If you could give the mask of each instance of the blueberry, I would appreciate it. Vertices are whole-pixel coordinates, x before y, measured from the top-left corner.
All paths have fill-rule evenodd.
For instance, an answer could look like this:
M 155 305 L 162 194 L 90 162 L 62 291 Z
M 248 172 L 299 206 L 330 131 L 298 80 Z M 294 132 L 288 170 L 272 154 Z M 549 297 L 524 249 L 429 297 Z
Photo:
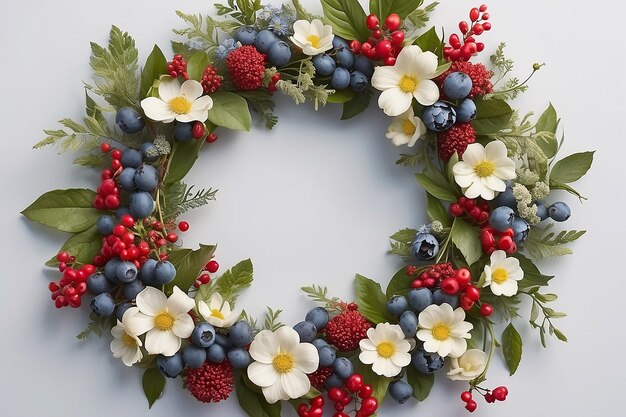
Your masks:
M 339 66 L 350 70 L 354 67 L 354 56 L 349 48 L 343 48 L 338 50 L 335 57 Z
M 152 191 L 156 189 L 159 183 L 159 172 L 154 166 L 145 164 L 137 168 L 134 178 L 134 181 L 138 189 L 144 191 Z
M 175 139 L 181 142 L 185 142 L 190 141 L 193 137 L 193 122 L 177 122 L 175 123 L 174 134 Z
M 412 355 L 412 363 L 415 368 L 421 373 L 425 374 L 429 374 L 434 372 L 442 368 L 444 364 L 444 359 L 436 353 L 430 353 L 425 351 L 421 349 L 416 349 Z
M 216 343 L 206 349 L 207 357 L 207 361 L 214 363 L 221 363 L 225 360 L 227 355 L 225 348 L 220 345 Z
M 514 210 L 507 206 L 498 207 L 491 212 L 489 220 L 490 225 L 499 232 L 503 232 L 512 226 L 515 216 Z
M 389 393 L 392 398 L 399 403 L 402 404 L 406 403 L 411 397 L 413 393 L 413 389 L 411 385 L 401 380 L 393 382 L 389 385 Z
M 433 303 L 433 299 L 432 292 L 427 288 L 419 288 L 417 289 L 413 289 L 409 292 L 408 297 L 409 302 L 415 311 L 420 312 Z
M 130 134 L 136 133 L 143 129 L 145 125 L 145 122 L 139 113 L 134 108 L 128 107 L 124 107 L 117 111 L 115 119 L 116 123 L 123 132 Z
M 190 368 L 195 369 L 202 367 L 206 360 L 207 354 L 205 349 L 194 345 L 187 345 L 182 352 L 182 356 L 184 361 Z
M 317 75 L 324 76 L 330 76 L 336 68 L 336 64 L 334 60 L 331 56 L 324 54 L 320 54 L 313 57 L 312 62 L 315 68 Z
M 122 153 L 121 159 L 120 161 L 123 167 L 127 167 L 136 168 L 140 166 L 142 162 L 142 155 L 140 151 L 130 148 L 126 148 Z
M 412 311 L 404 311 L 400 317 L 399 324 L 405 336 L 408 338 L 416 337 L 418 321 L 416 314 Z
M 223 347 L 223 348 L 228 349 L 232 347 L 232 343 L 229 338 L 221 334 L 217 333 L 216 334 L 216 338 L 215 343 L 218 344 Z
M 523 243 L 526 239 L 530 230 L 530 226 L 527 221 L 520 218 L 516 218 L 513 222 L 512 227 L 514 234 L 513 240 L 518 244 Z
M 268 54 L 269 50 L 275 43 L 279 41 L 279 38 L 272 32 L 268 30 L 261 30 L 256 36 L 254 43 L 257 50 L 264 54 Z
M 345 89 L 350 86 L 350 72 L 346 69 L 341 67 L 337 67 L 334 71 L 331 78 L 331 84 L 332 88 L 339 90 Z
M 142 155 L 144 161 L 149 162 L 153 162 L 157 160 L 159 156 L 159 151 L 155 144 L 151 142 L 144 142 L 140 147 L 140 151 Z
M 136 168 L 128 167 L 123 169 L 119 176 L 119 183 L 122 188 L 127 191 L 134 191 L 136 188 L 135 178 Z
M 153 281 L 158 285 L 163 285 L 168 283 L 172 281 L 176 276 L 176 269 L 172 263 L 168 261 L 158 261 L 154 269 L 154 276 Z
M 116 269 L 116 276 L 119 281 L 123 283 L 128 283 L 136 280 L 138 272 L 137 268 L 133 262 L 125 261 L 120 263 Z
M 97 295 L 103 293 L 110 292 L 113 288 L 110 281 L 108 280 L 103 272 L 95 272 L 88 277 L 86 282 L 88 291 L 93 295 Z
M 133 304 L 130 302 L 125 302 L 116 306 L 115 310 L 115 314 L 118 320 L 122 321 L 123 317 L 125 313 L 129 308 L 133 307 Z
M 114 311 L 115 307 L 115 303 L 113 298 L 110 293 L 102 293 L 98 295 L 91 301 L 90 306 L 94 314 L 95 314 L 99 317 L 108 317 L 112 315 Z
M 369 78 L 371 78 L 374 72 L 374 67 L 372 61 L 361 55 L 357 55 L 354 60 L 354 64 L 353 68 L 358 71 L 364 74 Z
M 389 300 L 387 304 L 387 308 L 389 313 L 395 316 L 399 316 L 403 313 L 409 308 L 407 299 L 403 296 L 399 295 L 395 295 Z
M 369 81 L 367 76 L 361 72 L 356 70 L 351 73 L 350 80 L 350 85 L 354 92 L 361 92 L 365 90 L 369 84 Z
M 288 64 L 292 56 L 291 51 L 287 43 L 283 41 L 278 41 L 271 46 L 268 53 L 268 59 L 271 64 L 277 67 L 281 67 Z
M 322 347 L 327 346 L 328 346 L 328 343 L 323 339 L 316 339 L 312 342 L 311 342 L 318 350 L 319 351 Z
M 128 206 L 120 206 L 117 210 L 116 208 L 115 214 L 118 219 L 120 219 L 125 215 L 129 215 L 131 214 L 130 209 Z
M 441 132 L 446 130 L 453 126 L 456 121 L 456 110 L 448 103 L 442 101 L 438 101 L 430 106 L 425 107 L 422 112 L 422 119 L 427 128 L 432 131 Z
M 145 287 L 141 280 L 137 279 L 129 283 L 124 284 L 123 293 L 124 297 L 128 300 L 134 300 L 137 296 Z
M 497 207 L 504 206 L 510 207 L 512 209 L 517 210 L 517 202 L 514 196 L 512 188 L 509 184 L 504 191 L 499 193 L 498 194 L 493 201 Z
M 548 208 L 543 203 L 539 202 L 536 203 L 537 209 L 537 215 L 541 220 L 541 221 L 545 220 L 550 217 L 549 214 Z
M 130 210 L 131 214 L 135 219 L 139 219 L 147 217 L 154 211 L 154 201 L 149 193 L 139 191 L 141 192 L 133 192 L 130 197 Z
M 326 380 L 324 383 L 324 387 L 328 390 L 335 387 L 338 388 L 342 386 L 343 384 L 343 379 L 339 377 L 336 373 L 333 372 Z
M 446 77 L 443 84 L 443 91 L 446 97 L 451 100 L 459 100 L 463 99 L 467 97 L 471 91 L 473 84 L 471 78 L 467 74 L 460 72 L 453 72 Z
M 150 257 L 142 266 L 139 276 L 140 280 L 146 285 L 156 286 L 157 285 L 154 279 L 154 271 L 157 264 L 157 261 L 151 258 Z
M 432 259 L 438 254 L 439 250 L 439 243 L 436 237 L 429 233 L 418 233 L 416 236 L 412 246 L 412 252 L 415 258 L 420 261 L 424 261 Z
M 321 347 L 318 351 L 319 355 L 319 367 L 327 367 L 332 366 L 336 359 L 336 351 L 332 346 L 326 345 Z
M 470 121 L 476 118 L 477 113 L 477 109 L 475 104 L 473 100 L 469 99 L 465 99 L 458 105 L 456 109 L 457 115 L 457 123 L 465 123 Z
M 569 219 L 571 215 L 571 209 L 566 203 L 562 202 L 557 202 L 553 204 L 548 208 L 549 217 L 553 220 L 559 222 L 563 222 Z
M 329 320 L 329 316 L 328 312 L 325 308 L 321 307 L 315 307 L 308 312 L 305 317 L 305 320 L 313 323 L 318 331 L 325 327 Z
M 109 260 L 105 266 L 104 271 L 106 278 L 113 282 L 114 283 L 119 283 L 119 280 L 117 278 L 117 268 L 120 264 L 122 261 L 118 258 L 113 258 Z
M 338 50 L 344 49 L 348 49 L 349 51 L 349 46 L 348 42 L 344 39 L 336 35 L 335 34 L 332 41 L 333 49 Z
M 243 45 L 254 45 L 257 34 L 257 31 L 253 27 L 249 26 L 245 26 L 239 28 L 235 33 L 234 38 Z
M 450 305 L 455 310 L 459 305 L 459 295 L 454 295 L 448 294 L 444 292 L 440 289 L 436 289 L 433 293 L 433 303 L 439 305 L 446 303 Z
M 239 321 L 234 323 L 229 332 L 229 337 L 234 346 L 239 347 L 244 347 L 248 345 L 252 342 L 253 338 L 253 333 L 252 329 L 249 324 L 245 321 Z
M 111 234 L 116 223 L 113 217 L 108 215 L 101 215 L 96 222 L 96 226 L 98 233 L 106 236 Z
M 317 334 L 318 330 L 313 322 L 307 321 L 306 320 L 297 324 L 293 327 L 295 331 L 299 334 L 300 338 L 300 342 L 308 342 L 308 343 L 312 342 Z
M 191 339 L 193 343 L 197 346 L 205 348 L 209 347 L 215 343 L 215 328 L 210 324 L 206 322 L 201 322 L 196 325 L 191 335 Z
M 157 359 L 157 366 L 161 372 L 165 377 L 172 378 L 176 378 L 182 371 L 184 365 L 182 353 L 178 352 L 172 356 L 159 356 Z
M 333 364 L 334 373 L 342 379 L 346 379 L 351 376 L 354 372 L 354 367 L 352 363 L 348 358 L 344 357 L 337 357 Z
M 250 355 L 246 349 L 240 348 L 235 348 L 228 351 L 227 356 L 229 361 L 233 368 L 238 370 L 242 370 L 246 369 L 252 360 Z

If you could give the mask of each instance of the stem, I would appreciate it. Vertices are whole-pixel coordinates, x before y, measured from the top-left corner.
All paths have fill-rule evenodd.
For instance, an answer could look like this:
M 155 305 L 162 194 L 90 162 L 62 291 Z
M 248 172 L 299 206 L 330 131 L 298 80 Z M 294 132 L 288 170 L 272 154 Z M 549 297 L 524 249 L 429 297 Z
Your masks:
M 475 388 L 480 382 L 484 381 L 490 365 L 496 346 L 496 341 L 492 324 L 487 319 L 483 319 L 484 324 L 490 335 L 490 350 L 489 350 L 487 362 L 483 371 L 477 378 L 470 382 L 470 385 Z

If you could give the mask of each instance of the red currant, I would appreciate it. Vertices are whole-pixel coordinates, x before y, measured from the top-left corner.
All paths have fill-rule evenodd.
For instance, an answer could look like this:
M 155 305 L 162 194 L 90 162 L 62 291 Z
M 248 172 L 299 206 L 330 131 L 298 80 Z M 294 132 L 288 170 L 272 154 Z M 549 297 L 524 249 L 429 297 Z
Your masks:
M 469 17 L 472 22 L 475 21 L 477 21 L 479 18 L 479 9 L 477 8 L 472 8 L 469 14 Z
M 171 243 L 175 243 L 178 239 L 178 238 L 177 234 L 173 233 L 168 233 L 166 237 L 169 242 Z
M 368 29 L 373 30 L 377 29 L 379 25 L 379 20 L 377 16 L 372 14 L 370 14 L 366 19 L 366 25 Z
M 219 268 L 219 263 L 213 259 L 206 264 L 206 271 L 207 269 L 210 273 L 214 273 L 217 272 Z
M 208 143 L 214 143 L 218 138 L 217 134 L 213 133 L 212 133 L 207 136 L 206 141 Z
M 463 392 L 462 392 L 460 397 L 462 401 L 467 403 L 468 401 L 472 400 L 472 395 L 470 391 L 465 391 Z
M 398 30 L 393 32 L 391 36 L 391 40 L 392 44 L 397 45 L 399 45 L 403 43 L 405 39 L 405 34 L 402 30 Z
M 126 214 L 121 217 L 121 224 L 129 228 L 133 227 L 135 225 L 135 221 L 133 217 L 131 215 L 127 214 Z
M 399 15 L 395 13 L 393 13 L 388 16 L 387 17 L 385 21 L 385 26 L 391 31 L 395 31 L 399 29 L 401 25 L 401 19 Z
M 473 400 L 471 400 L 467 402 L 465 407 L 467 411 L 472 412 L 474 412 L 475 411 L 477 407 L 477 403 Z
M 484 303 L 481 305 L 480 312 L 483 317 L 487 317 L 493 314 L 493 308 L 490 304 L 486 303 Z
M 389 57 L 392 53 L 393 47 L 391 42 L 387 40 L 383 40 L 378 43 L 376 47 L 376 51 L 379 56 L 383 58 Z
M 180 223 L 179 221 L 178 227 L 181 232 L 185 232 L 189 230 L 189 223 L 185 221 L 181 221 Z
M 108 143 L 101 143 L 100 147 L 102 152 L 104 153 L 108 153 L 111 149 L 111 145 Z

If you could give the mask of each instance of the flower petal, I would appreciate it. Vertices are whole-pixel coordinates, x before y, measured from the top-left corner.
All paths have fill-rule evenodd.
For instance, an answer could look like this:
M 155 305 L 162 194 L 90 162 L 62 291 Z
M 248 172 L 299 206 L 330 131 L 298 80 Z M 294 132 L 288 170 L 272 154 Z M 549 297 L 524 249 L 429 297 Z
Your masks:
M 382 358 L 372 363 L 372 369 L 374 373 L 390 378 L 395 376 L 399 374 L 402 368 L 394 364 L 391 360 L 387 359 L 382 359 Z
M 364 364 L 372 364 L 376 361 L 378 360 L 379 356 L 376 350 L 368 350 L 366 351 L 362 351 L 359 355 L 359 360 Z
M 219 292 L 214 292 L 211 296 L 209 300 L 208 306 L 211 310 L 218 309 L 218 310 L 222 308 L 223 304 L 223 299 Z
M 506 186 L 505 182 L 496 176 L 492 175 L 490 176 L 481 178 L 482 183 L 487 187 L 492 190 L 495 191 L 502 192 L 506 190 Z
M 167 305 L 167 298 L 163 292 L 153 287 L 148 286 L 136 296 L 136 305 L 142 313 L 153 316 L 164 310 Z
M 193 102 L 202 96 L 203 92 L 203 88 L 199 81 L 189 79 L 189 80 L 184 81 L 180 89 L 180 95 L 185 96 L 189 101 Z
M 176 316 L 175 318 L 174 325 L 172 331 L 175 335 L 181 338 L 186 338 L 190 337 L 192 332 L 194 328 L 194 324 L 193 320 L 189 314 L 184 313 Z
M 396 353 L 391 357 L 391 361 L 397 366 L 402 368 L 403 367 L 408 366 L 411 361 L 411 355 L 407 353 Z
M 379 107 L 389 116 L 398 116 L 407 110 L 411 105 L 413 97 L 412 94 L 402 92 L 398 87 L 384 90 L 380 96 L 378 102 Z
M 285 392 L 291 399 L 295 399 L 300 397 L 306 394 L 310 390 L 311 386 L 310 381 L 305 373 L 295 370 L 281 375 L 280 379 L 282 387 Z
M 260 387 L 268 387 L 276 383 L 278 379 L 279 375 L 271 364 L 266 364 L 258 362 L 253 362 L 248 366 L 247 370 L 247 374 L 251 382 Z
M 254 360 L 262 363 L 271 364 L 275 355 L 279 354 L 280 346 L 278 341 L 274 333 L 268 330 L 263 330 L 256 335 L 249 348 L 249 353 Z
M 127 316 L 128 311 L 125 313 L 124 318 L 127 322 L 126 327 L 127 331 L 135 335 L 141 335 L 145 333 L 154 328 L 154 320 L 153 316 L 148 316 L 140 312 L 136 306 L 130 309 L 137 309 L 135 314 L 129 315 Z
M 292 328 L 288 326 L 283 326 L 274 332 L 279 344 L 281 352 L 293 352 L 300 343 L 300 338 L 298 333 Z
M 446 341 L 449 347 L 449 351 L 446 355 L 442 355 L 440 356 L 460 357 L 467 349 L 467 343 L 465 339 L 461 338 L 451 338 Z
M 155 354 L 161 354 L 165 356 L 172 356 L 180 349 L 181 343 L 181 339 L 175 335 L 170 331 L 162 331 L 155 328 L 147 332 L 145 339 L 145 347 L 148 353 L 152 355 Z
M 372 341 L 368 339 L 363 339 L 359 342 L 359 346 L 362 351 L 376 351 L 377 348 L 376 347 Z
M 468 145 L 466 149 L 463 154 L 462 160 L 467 163 L 470 167 L 474 168 L 477 165 L 485 160 L 484 147 L 479 143 L 473 143 Z
M 180 315 L 178 314 L 188 313 L 195 305 L 194 300 L 181 290 L 175 286 L 172 294 L 167 301 L 167 307 L 168 311 L 174 315 Z
M 289 400 L 290 398 L 284 390 L 279 380 L 277 380 L 274 384 L 267 387 L 263 387 L 262 390 L 264 396 L 266 400 L 269 404 L 273 404 L 281 400 Z
M 315 372 L 318 368 L 319 364 L 319 355 L 316 347 L 309 343 L 299 343 L 291 352 L 294 357 L 294 366 L 301 371 L 305 373 L 311 373 Z
M 438 87 L 433 81 L 429 80 L 420 80 L 419 84 L 413 94 L 416 100 L 422 105 L 427 106 L 434 104 L 438 100 L 440 96 Z
M 377 66 L 374 71 L 374 73 L 371 80 L 372 86 L 381 91 L 393 88 L 397 88 L 399 84 L 400 80 L 402 76 L 394 67 L 386 66 Z
M 166 123 L 173 121 L 176 115 L 171 109 L 167 103 L 158 98 L 154 97 L 149 97 L 141 100 L 141 106 L 144 111 L 145 115 L 150 119 L 156 121 L 162 121 Z
M 421 48 L 416 45 L 411 45 L 403 48 L 401 52 L 398 55 L 394 67 L 399 73 L 403 74 L 407 74 L 416 75 L 415 69 L 413 66 L 415 57 L 423 53 Z

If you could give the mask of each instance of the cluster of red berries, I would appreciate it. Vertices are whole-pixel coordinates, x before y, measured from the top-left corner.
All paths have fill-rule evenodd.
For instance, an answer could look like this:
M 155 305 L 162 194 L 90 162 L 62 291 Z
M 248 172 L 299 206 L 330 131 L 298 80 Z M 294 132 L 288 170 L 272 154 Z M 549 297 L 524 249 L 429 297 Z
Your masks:
M 93 207 L 99 210 L 113 210 L 118 208 L 121 202 L 120 197 L 120 190 L 113 179 L 114 172 L 110 169 L 104 169 L 101 174 L 101 184 L 97 189 L 97 193 L 93 201 Z
M 508 389 L 504 386 L 499 386 L 492 391 L 486 390 L 484 394 L 480 392 L 480 388 L 476 388 L 477 392 L 482 395 L 487 403 L 493 403 L 496 401 L 505 401 L 508 394 Z M 477 409 L 477 405 L 476 401 L 472 398 L 472 390 L 462 392 L 460 396 L 461 400 L 466 404 L 465 407 L 469 412 L 473 412 Z
M 185 80 L 189 79 L 187 71 L 187 63 L 181 54 L 176 54 L 173 59 L 173 60 L 167 63 L 167 70 L 169 74 L 172 78 L 176 78 L 181 75 Z
M 490 255 L 497 250 L 502 250 L 511 255 L 517 251 L 517 245 L 513 239 L 514 235 L 513 229 L 509 228 L 503 232 L 498 231 L 489 225 L 481 229 L 481 243 L 483 251 L 488 255 Z
M 350 49 L 355 54 L 361 54 L 372 60 L 381 59 L 385 65 L 391 66 L 395 64 L 398 55 L 402 49 L 405 38 L 405 32 L 401 29 L 402 21 L 398 14 L 393 13 L 386 17 L 383 27 L 381 29 L 378 16 L 372 14 L 367 16 L 366 23 L 367 28 L 372 31 L 372 36 L 365 42 L 361 43 L 355 40 L 350 43 Z
M 356 350 L 359 346 L 359 342 L 367 337 L 367 330 L 372 326 L 363 315 L 358 312 L 358 306 L 351 302 L 341 313 L 330 320 L 323 331 L 326 337 L 326 341 L 330 344 L 336 346 L 339 351 L 346 352 Z
M 263 81 L 265 69 L 265 55 L 261 54 L 254 46 L 246 45 L 233 50 L 226 56 L 226 64 L 233 83 L 236 88 L 240 90 L 255 90 L 261 87 Z
M 188 367 L 185 370 L 183 375 L 186 387 L 197 400 L 205 403 L 218 402 L 227 399 L 232 392 L 234 379 L 231 364 L 227 361 L 217 364 L 206 362 L 199 368 L 195 369 Z
M 407 266 L 405 271 L 408 277 L 414 277 L 412 284 L 412 288 L 420 288 L 424 287 L 432 289 L 436 287 L 439 283 L 448 278 L 452 278 L 456 276 L 457 272 L 453 267 L 451 263 L 441 263 L 427 266 L 426 269 L 419 269 L 415 266 L 411 265 Z
M 476 132 L 471 123 L 458 123 L 446 130 L 437 134 L 438 138 L 439 157 L 444 161 L 447 161 L 454 155 L 455 151 L 460 159 L 462 157 L 468 145 L 476 141 Z
M 467 61 L 475 54 L 484 50 L 485 46 L 483 42 L 476 42 L 475 37 L 481 35 L 483 32 L 491 30 L 491 23 L 487 21 L 491 18 L 487 12 L 487 5 L 483 4 L 478 8 L 472 8 L 469 13 L 470 23 L 462 20 L 459 24 L 459 29 L 462 35 L 461 39 L 455 32 L 449 36 L 449 45 L 446 45 L 443 50 L 444 57 L 450 61 Z
M 348 417 L 344 410 L 347 405 L 354 401 L 356 410 L 355 417 L 368 417 L 374 414 L 377 410 L 379 405 L 377 399 L 372 396 L 373 392 L 373 387 L 369 384 L 364 383 L 363 377 L 359 374 L 353 374 L 344 381 L 344 388 L 334 387 L 328 391 L 328 398 L 335 403 L 334 407 L 336 412 L 332 417 Z
M 460 217 L 466 215 L 473 220 L 476 224 L 483 225 L 488 223 L 490 212 L 490 207 L 485 201 L 467 198 L 463 196 L 458 198 L 457 202 L 449 205 L 449 213 L 454 217 Z
M 279 80 L 280 80 L 281 74 L 278 72 L 276 72 L 272 77 L 268 86 L 268 91 L 273 93 L 274 92 L 277 90 L 276 85 Z
M 63 274 L 58 282 L 50 282 L 48 287 L 51 293 L 51 297 L 54 302 L 56 308 L 60 308 L 69 306 L 75 308 L 81 307 L 81 297 L 86 293 L 87 289 L 86 281 L 89 276 L 95 272 L 95 268 L 92 264 L 87 264 L 78 269 L 73 269 L 70 265 L 75 262 L 75 258 L 69 255 L 66 251 L 58 253 L 56 258 L 59 264 L 59 271 Z
M 194 285 L 195 288 L 199 288 L 202 285 L 210 283 L 211 279 L 209 273 L 214 273 L 218 271 L 219 265 L 217 261 L 211 259 L 204 267 L 197 279 L 195 280 Z
M 216 68 L 209 64 L 204 71 L 200 82 L 203 88 L 204 94 L 209 94 L 214 92 L 220 89 L 222 85 L 223 77 L 218 74 Z
M 324 390 L 324 384 L 329 377 L 333 374 L 334 370 L 332 366 L 327 367 L 319 367 L 316 371 L 312 373 L 307 375 L 313 387 L 320 391 Z

